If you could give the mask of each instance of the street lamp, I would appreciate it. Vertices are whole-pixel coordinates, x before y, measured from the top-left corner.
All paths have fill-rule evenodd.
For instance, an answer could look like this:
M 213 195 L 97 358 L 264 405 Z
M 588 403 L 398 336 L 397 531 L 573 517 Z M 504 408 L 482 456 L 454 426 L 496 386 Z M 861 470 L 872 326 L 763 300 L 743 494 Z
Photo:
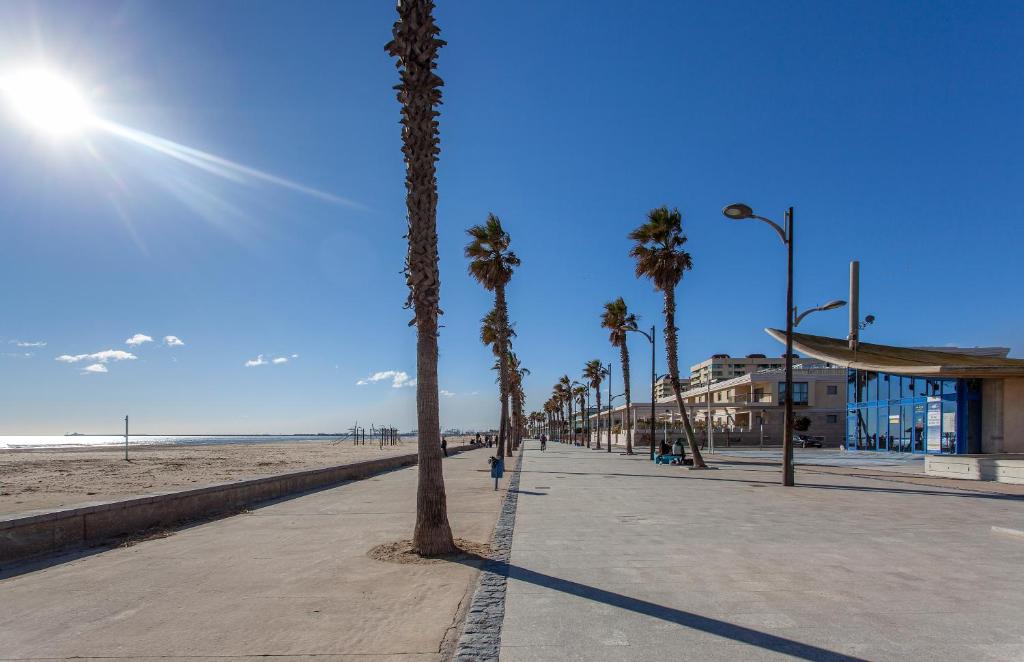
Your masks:
M 655 437 L 656 433 L 655 426 L 655 385 L 657 378 L 655 364 L 656 357 L 655 348 L 655 339 L 656 333 L 654 324 L 651 326 L 650 334 L 637 328 L 626 328 L 625 331 L 638 333 L 644 336 L 651 343 L 651 401 L 650 424 L 650 458 L 653 462 L 655 453 Z
M 784 227 L 769 219 L 754 213 L 751 207 L 742 203 L 735 203 L 724 207 L 723 214 L 731 220 L 742 220 L 755 219 L 769 224 L 787 247 L 787 283 L 785 377 L 786 391 L 783 433 L 783 486 L 794 486 L 793 449 L 792 437 L 793 427 L 793 327 L 809 314 L 821 310 L 829 310 L 843 306 L 845 302 L 836 300 L 798 315 L 793 303 L 793 274 L 794 232 L 793 207 L 789 207 L 785 213 Z
M 722 213 L 731 220 L 741 220 L 754 219 L 762 221 L 772 227 L 787 247 L 787 281 L 785 374 L 786 394 L 783 435 L 783 486 L 794 486 L 792 431 L 793 354 L 792 339 L 794 317 L 793 292 L 793 208 L 789 207 L 785 213 L 785 229 L 770 219 L 757 215 L 747 204 L 736 203 L 726 206 Z
M 612 364 L 610 361 L 602 372 L 607 376 L 608 407 L 607 426 L 607 438 L 606 436 L 607 446 L 606 452 L 611 453 L 611 441 L 612 409 L 612 399 L 619 396 L 612 396 L 612 387 L 611 383 L 612 371 Z M 600 412 L 598 412 L 598 416 L 600 417 Z

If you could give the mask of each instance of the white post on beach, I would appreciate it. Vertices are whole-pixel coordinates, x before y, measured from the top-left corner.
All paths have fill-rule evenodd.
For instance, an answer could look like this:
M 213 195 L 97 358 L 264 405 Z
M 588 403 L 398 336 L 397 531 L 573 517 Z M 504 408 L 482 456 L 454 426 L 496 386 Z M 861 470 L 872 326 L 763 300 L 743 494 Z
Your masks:
M 125 439 L 125 455 L 124 459 L 128 462 L 128 428 L 129 418 L 126 414 L 125 419 L 125 431 L 124 435 Z

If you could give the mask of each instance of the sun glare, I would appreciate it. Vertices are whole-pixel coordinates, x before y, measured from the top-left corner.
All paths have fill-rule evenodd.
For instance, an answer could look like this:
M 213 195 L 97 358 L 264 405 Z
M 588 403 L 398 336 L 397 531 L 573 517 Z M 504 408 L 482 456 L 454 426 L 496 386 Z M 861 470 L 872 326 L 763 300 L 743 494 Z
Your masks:
M 37 130 L 52 137 L 66 137 L 83 131 L 95 120 L 86 99 L 72 83 L 58 75 L 44 69 L 27 69 L 0 76 L 0 90 L 13 113 L 21 120 Z

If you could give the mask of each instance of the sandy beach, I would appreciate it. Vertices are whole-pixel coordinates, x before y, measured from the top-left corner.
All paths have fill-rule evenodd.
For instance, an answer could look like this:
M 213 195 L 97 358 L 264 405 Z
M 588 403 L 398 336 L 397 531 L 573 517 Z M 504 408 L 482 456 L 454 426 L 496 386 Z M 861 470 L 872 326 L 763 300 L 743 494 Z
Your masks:
M 127 463 L 123 458 L 123 449 L 118 447 L 42 450 L 0 450 L 0 515 L 68 506 L 88 502 L 114 500 L 180 488 L 191 488 L 269 475 L 313 469 L 416 452 L 416 440 L 405 440 L 399 445 L 379 447 L 377 443 L 354 445 L 350 442 L 311 441 L 290 443 L 157 446 L 131 447 Z M 464 443 L 461 438 L 448 438 L 450 447 Z

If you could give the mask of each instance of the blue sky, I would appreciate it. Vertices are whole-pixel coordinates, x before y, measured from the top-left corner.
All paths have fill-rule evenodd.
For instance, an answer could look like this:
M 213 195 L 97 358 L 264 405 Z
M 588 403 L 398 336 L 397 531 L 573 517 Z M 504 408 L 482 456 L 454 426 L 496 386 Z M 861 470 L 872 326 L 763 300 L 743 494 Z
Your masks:
M 780 354 L 761 328 L 784 323 L 784 250 L 768 227 L 724 220 L 721 206 L 739 200 L 778 220 L 788 204 L 797 207 L 797 303 L 803 307 L 846 295 L 848 260 L 861 259 L 863 312 L 878 317 L 863 339 L 894 344 L 1002 345 L 1024 351 L 1024 314 L 1012 294 L 1021 282 L 1024 71 L 1024 10 L 1019 3 L 803 2 L 592 2 L 441 2 L 436 13 L 446 41 L 438 71 L 445 80 L 438 209 L 444 325 L 441 336 L 442 422 L 447 426 L 493 426 L 497 410 L 490 356 L 476 335 L 491 298 L 465 274 L 464 230 L 493 212 L 501 217 L 523 262 L 508 291 L 531 408 L 538 408 L 561 373 L 577 374 L 587 359 L 617 360 L 596 320 L 604 301 L 622 295 L 647 325 L 660 318 L 660 298 L 633 275 L 625 235 L 656 205 L 679 206 L 695 266 L 678 291 L 682 369 L 714 352 Z M 356 422 L 414 427 L 414 346 L 403 282 L 404 189 L 394 65 L 383 51 L 395 13 L 391 2 L 11 2 L 0 4 L 0 71 L 41 60 L 79 85 L 103 118 L 343 198 L 332 201 L 247 175 L 231 180 L 102 131 L 56 142 L 33 133 L 0 108 L 0 340 L 0 434 L 112 432 L 129 412 L 141 433 L 300 432 L 344 429 Z M 808 332 L 845 336 L 845 311 L 808 317 Z M 646 391 L 647 347 L 634 342 L 634 390 Z M 357 385 L 388 370 L 402 375 Z M 128 346 L 135 333 L 154 340 Z

